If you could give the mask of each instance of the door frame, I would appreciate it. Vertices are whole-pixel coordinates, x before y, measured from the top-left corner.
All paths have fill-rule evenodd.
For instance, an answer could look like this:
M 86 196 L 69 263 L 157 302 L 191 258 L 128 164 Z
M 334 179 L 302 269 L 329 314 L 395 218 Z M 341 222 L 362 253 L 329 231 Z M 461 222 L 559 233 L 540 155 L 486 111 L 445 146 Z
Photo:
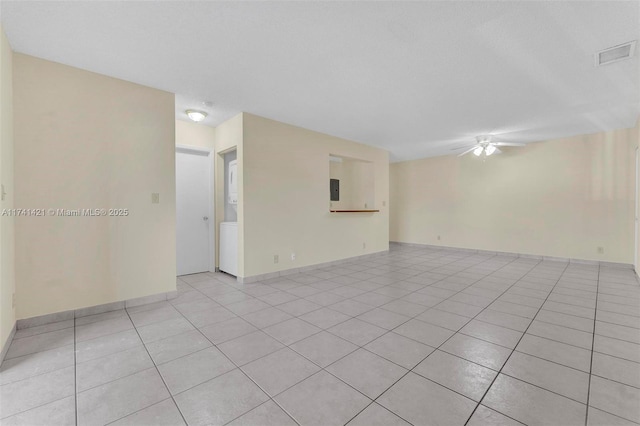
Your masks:
M 209 176 L 208 183 L 209 189 L 208 193 L 209 197 L 208 219 L 209 225 L 209 234 L 208 238 L 209 244 L 209 272 L 215 272 L 216 254 L 216 247 L 215 243 L 216 239 L 216 223 L 214 215 L 215 209 L 214 201 L 215 199 L 214 194 L 215 186 L 214 182 L 215 176 L 214 169 L 215 163 L 214 148 L 206 148 L 181 144 L 177 144 L 175 150 L 176 153 L 201 155 L 205 154 L 209 159 Z
M 640 149 L 638 146 L 635 150 L 635 194 L 634 201 L 635 199 L 634 220 L 634 232 L 634 258 L 633 262 L 636 275 L 640 275 L 639 267 L 638 263 L 639 247 L 639 230 L 640 200 Z

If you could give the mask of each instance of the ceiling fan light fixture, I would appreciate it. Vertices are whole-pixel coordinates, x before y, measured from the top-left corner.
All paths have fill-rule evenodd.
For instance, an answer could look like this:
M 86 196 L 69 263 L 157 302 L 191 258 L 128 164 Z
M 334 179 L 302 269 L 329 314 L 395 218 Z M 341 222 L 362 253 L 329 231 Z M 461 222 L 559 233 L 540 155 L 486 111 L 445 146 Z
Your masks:
M 473 150 L 474 155 L 479 156 L 481 155 L 484 149 L 482 146 L 479 146 Z
M 192 110 L 187 110 L 185 111 L 187 115 L 192 121 L 197 122 L 203 121 L 207 116 L 207 113 L 202 111 Z
M 492 144 L 488 144 L 485 149 L 485 152 L 486 156 L 489 156 L 493 154 L 496 150 L 496 146 Z

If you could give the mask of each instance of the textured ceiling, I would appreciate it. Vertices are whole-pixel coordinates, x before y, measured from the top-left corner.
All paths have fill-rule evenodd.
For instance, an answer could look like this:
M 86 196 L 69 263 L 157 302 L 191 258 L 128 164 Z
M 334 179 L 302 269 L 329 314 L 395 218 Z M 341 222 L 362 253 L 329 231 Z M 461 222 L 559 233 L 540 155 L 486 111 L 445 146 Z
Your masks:
M 215 125 L 238 112 L 247 112 L 388 149 L 394 161 L 452 153 L 449 149 L 473 140 L 475 135 L 492 133 L 507 141 L 526 142 L 633 126 L 640 111 L 640 70 L 638 57 L 596 69 L 593 55 L 598 50 L 640 38 L 640 2 L 555 1 L 551 2 L 170 2 L 95 1 L 41 2 L 2 0 L 0 8 L 3 26 L 13 50 L 176 93 L 178 119 L 187 107 L 201 108 L 204 101 L 213 101 L 206 124 Z

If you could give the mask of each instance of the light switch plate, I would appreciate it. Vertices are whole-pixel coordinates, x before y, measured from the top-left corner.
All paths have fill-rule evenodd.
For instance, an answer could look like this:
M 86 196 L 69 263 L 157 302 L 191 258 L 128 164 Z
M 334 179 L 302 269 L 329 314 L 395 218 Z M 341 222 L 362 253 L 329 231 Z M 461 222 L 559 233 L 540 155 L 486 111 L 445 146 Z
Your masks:
M 151 196 L 151 202 L 154 204 L 158 204 L 159 202 L 159 193 L 152 193 Z

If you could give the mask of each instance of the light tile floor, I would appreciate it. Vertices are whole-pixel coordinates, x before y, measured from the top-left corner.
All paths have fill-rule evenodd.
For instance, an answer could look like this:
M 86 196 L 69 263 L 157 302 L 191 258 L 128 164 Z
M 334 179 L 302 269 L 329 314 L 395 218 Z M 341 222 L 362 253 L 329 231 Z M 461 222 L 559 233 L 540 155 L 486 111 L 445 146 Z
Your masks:
M 4 425 L 103 425 L 223 425 L 460 425 L 521 424 L 576 425 L 618 425 L 640 423 L 640 288 L 631 269 L 392 245 L 389 255 L 242 286 L 228 275 L 208 273 L 179 277 L 177 299 L 18 331 L 0 370 L 0 422 Z

